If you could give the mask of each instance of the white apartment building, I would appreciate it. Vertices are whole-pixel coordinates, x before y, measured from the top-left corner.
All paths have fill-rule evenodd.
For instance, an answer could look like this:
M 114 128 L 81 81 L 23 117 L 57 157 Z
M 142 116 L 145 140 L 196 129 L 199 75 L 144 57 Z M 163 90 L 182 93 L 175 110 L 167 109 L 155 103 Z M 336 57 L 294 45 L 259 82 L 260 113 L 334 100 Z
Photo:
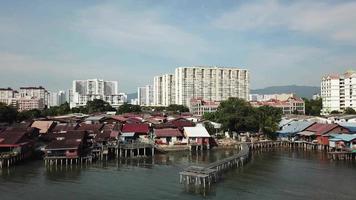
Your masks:
M 249 75 L 248 71 L 244 69 L 240 69 L 233 67 L 180 67 L 175 70 L 175 103 L 178 104 L 189 106 L 189 103 L 192 98 L 201 98 L 206 101 L 221 101 L 226 100 L 230 97 L 235 97 L 243 99 L 248 100 L 249 92 Z
M 166 75 L 158 76 L 154 77 L 154 84 L 153 88 L 154 98 L 154 105 L 159 106 L 168 106 L 172 104 L 175 104 L 175 76 L 172 74 L 164 74 Z
M 13 105 L 11 106 L 15 107 L 17 106 L 17 102 L 16 100 L 18 97 L 18 93 L 17 91 L 10 88 L 0 88 L 0 103 L 3 103 L 7 105 Z
M 66 96 L 66 92 L 64 91 L 61 91 L 57 92 L 50 92 L 49 103 L 49 107 L 59 106 L 63 104 L 67 101 Z
M 45 106 L 48 106 L 49 104 L 49 93 L 46 89 L 41 86 L 37 87 L 20 87 L 19 94 L 20 95 L 19 98 L 32 99 L 43 99 L 43 102 Z
M 352 108 L 356 110 L 356 71 L 349 71 L 344 74 L 340 75 L 328 75 L 323 77 L 321 83 L 321 95 L 323 107 L 321 112 L 321 114 L 325 115 L 329 114 L 333 111 L 337 111 L 342 112 L 348 107 Z
M 41 87 L 21 87 L 19 92 L 10 88 L 0 88 L 0 102 L 10 105 L 17 108 L 19 111 L 23 111 L 28 110 L 37 109 L 41 110 L 48 106 L 49 100 L 49 95 L 48 91 L 44 88 L 40 86 Z
M 101 79 L 90 79 L 86 80 L 74 80 L 72 87 L 72 93 L 70 97 L 70 108 L 84 106 L 88 103 L 86 102 L 96 99 L 101 99 L 107 102 L 112 106 L 116 108 L 123 104 L 127 100 L 127 96 L 122 93 L 118 93 L 118 81 L 105 81 Z
M 145 106 L 152 106 L 154 102 L 153 93 L 153 86 L 151 85 L 146 85 L 146 86 L 138 88 L 138 105 Z
M 182 67 L 176 68 L 174 75 L 168 74 L 154 77 L 154 104 L 156 105 L 167 106 L 171 104 L 177 104 L 189 106 L 191 98 L 199 98 L 208 101 L 221 101 L 226 100 L 230 97 L 236 97 L 248 100 L 249 92 L 249 74 L 247 70 L 231 67 L 227 68 L 223 67 L 210 67 L 200 66 L 198 67 Z

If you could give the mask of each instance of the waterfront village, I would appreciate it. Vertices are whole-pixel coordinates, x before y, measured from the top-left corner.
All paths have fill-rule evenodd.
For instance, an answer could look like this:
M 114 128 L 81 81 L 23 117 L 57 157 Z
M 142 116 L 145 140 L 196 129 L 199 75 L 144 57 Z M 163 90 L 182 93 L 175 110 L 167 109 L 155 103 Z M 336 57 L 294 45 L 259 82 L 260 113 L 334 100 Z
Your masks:
M 309 102 L 293 94 L 281 94 L 259 95 L 249 94 L 249 71 L 235 68 L 199 67 L 177 68 L 175 74 L 154 77 L 154 86 L 138 87 L 138 97 L 130 104 L 120 102 L 125 95 L 117 92 L 117 82 L 108 82 L 98 79 L 74 81 L 68 104 L 56 93 L 57 106 L 49 103 L 52 99 L 47 91 L 42 87 L 22 87 L 19 92 L 9 88 L 0 89 L 1 106 L 0 147 L 0 168 L 7 168 L 17 165 L 24 165 L 34 159 L 42 159 L 45 166 L 62 165 L 87 165 L 95 162 L 116 159 L 133 159 L 153 156 L 160 153 L 168 153 L 172 151 L 184 151 L 201 152 L 216 148 L 226 148 L 246 145 L 251 150 L 256 149 L 278 147 L 320 151 L 327 153 L 329 158 L 335 160 L 354 160 L 356 153 L 356 115 L 352 92 L 356 81 L 356 73 L 348 72 L 342 75 L 328 75 L 322 78 L 321 95 L 315 95 L 311 101 L 323 103 L 320 113 L 314 114 Z M 234 164 L 239 164 L 240 157 L 246 158 L 244 154 L 219 163 L 208 168 L 219 170 Z M 200 172 L 207 173 L 210 180 L 212 171 L 195 167 L 181 173 L 181 179 L 189 182 L 189 174 Z M 334 85 L 338 86 L 339 90 L 335 92 Z M 198 80 L 198 76 L 205 81 Z M 186 77 L 195 77 L 190 80 Z

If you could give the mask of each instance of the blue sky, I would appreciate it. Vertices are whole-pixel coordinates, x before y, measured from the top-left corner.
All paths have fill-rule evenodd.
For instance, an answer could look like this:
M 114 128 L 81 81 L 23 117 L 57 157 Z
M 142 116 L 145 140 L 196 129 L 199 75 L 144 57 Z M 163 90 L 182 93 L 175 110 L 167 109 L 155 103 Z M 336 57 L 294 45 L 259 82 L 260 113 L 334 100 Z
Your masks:
M 130 93 L 136 91 L 137 86 L 152 83 L 153 76 L 173 72 L 175 68 L 180 66 L 203 65 L 234 66 L 249 69 L 251 76 L 251 88 L 260 88 L 268 86 L 293 84 L 302 85 L 319 85 L 321 76 L 328 73 L 340 73 L 356 67 L 356 1 L 273 1 L 250 1 L 187 0 L 171 1 L 167 0 L 107 1 L 68 1 L 26 0 L 10 1 L 0 0 L 0 87 L 17 87 L 25 85 L 42 85 L 51 90 L 68 89 L 71 85 L 71 81 L 75 79 L 100 78 L 119 81 L 121 91 Z

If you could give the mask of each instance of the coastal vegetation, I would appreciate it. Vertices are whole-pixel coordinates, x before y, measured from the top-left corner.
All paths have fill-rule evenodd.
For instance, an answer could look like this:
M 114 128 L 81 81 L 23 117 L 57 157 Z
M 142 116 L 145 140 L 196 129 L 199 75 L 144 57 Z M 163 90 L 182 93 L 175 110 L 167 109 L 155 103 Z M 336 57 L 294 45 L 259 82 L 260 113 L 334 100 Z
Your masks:
M 321 98 L 317 99 L 316 100 L 312 99 L 303 98 L 303 99 L 305 103 L 305 113 L 306 115 L 315 116 L 320 116 L 321 111 L 322 107 L 322 100 Z
M 228 100 L 221 102 L 216 113 L 207 113 L 204 115 L 204 119 L 217 122 L 222 124 L 222 130 L 230 133 L 235 132 L 239 133 L 242 132 L 256 132 L 260 133 L 265 134 L 271 138 L 275 138 L 276 137 L 275 133 L 278 129 L 278 123 L 280 122 L 282 115 L 282 110 L 280 109 L 268 106 L 263 106 L 256 108 L 252 107 L 249 103 L 242 99 L 236 98 L 229 98 Z

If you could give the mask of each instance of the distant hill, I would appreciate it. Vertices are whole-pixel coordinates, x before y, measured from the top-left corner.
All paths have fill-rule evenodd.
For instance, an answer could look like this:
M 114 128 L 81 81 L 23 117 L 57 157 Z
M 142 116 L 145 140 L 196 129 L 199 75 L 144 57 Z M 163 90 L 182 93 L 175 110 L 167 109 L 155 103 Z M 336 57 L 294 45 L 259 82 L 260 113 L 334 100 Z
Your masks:
M 252 90 L 251 89 L 250 94 L 266 94 L 285 93 L 294 93 L 301 97 L 310 98 L 315 94 L 318 93 L 320 93 L 320 87 L 312 86 L 304 86 L 291 85 L 287 86 L 274 86 L 268 87 L 261 89 Z

